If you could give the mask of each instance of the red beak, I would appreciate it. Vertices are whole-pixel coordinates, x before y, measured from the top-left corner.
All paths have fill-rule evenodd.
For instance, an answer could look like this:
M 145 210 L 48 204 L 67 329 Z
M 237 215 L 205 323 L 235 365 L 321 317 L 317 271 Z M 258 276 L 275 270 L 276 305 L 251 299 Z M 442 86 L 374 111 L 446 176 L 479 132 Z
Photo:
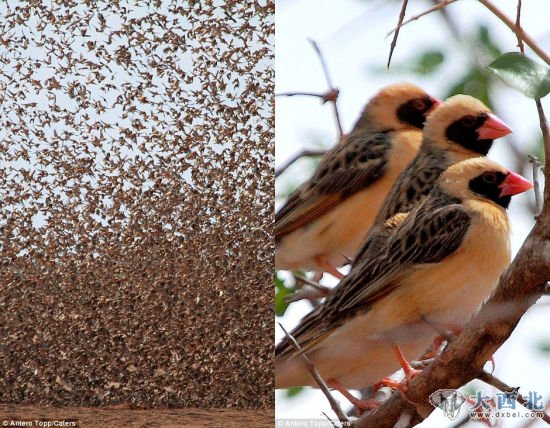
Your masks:
M 488 113 L 488 117 L 483 124 L 477 131 L 480 139 L 484 140 L 486 139 L 493 140 L 501 137 L 511 133 L 512 131 L 508 126 L 492 113 Z
M 432 104 L 431 108 L 425 113 L 429 113 L 431 112 L 437 107 L 441 104 L 441 101 L 437 99 L 430 96 L 429 98 L 432 103 Z
M 504 181 L 499 187 L 501 190 L 499 197 L 508 196 L 512 196 L 521 193 L 525 192 L 533 187 L 533 183 L 526 179 L 520 175 L 513 172 L 509 172 Z

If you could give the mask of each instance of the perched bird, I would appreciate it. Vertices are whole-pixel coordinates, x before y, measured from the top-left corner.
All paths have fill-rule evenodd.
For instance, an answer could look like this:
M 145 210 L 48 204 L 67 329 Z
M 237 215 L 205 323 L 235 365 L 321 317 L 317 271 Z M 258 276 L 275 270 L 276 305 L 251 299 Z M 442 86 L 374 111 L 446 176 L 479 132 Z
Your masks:
M 427 195 L 442 172 L 450 166 L 463 160 L 488 154 L 494 140 L 512 132 L 510 128 L 491 112 L 481 101 L 466 95 L 455 95 L 442 103 L 427 118 L 423 132 L 423 140 L 419 151 L 414 159 L 401 173 L 385 199 L 371 229 L 357 253 L 355 263 L 367 256 L 368 252 L 376 253 L 380 244 L 384 239 L 384 233 L 379 226 L 386 220 L 397 213 L 409 211 Z
M 367 103 L 352 131 L 343 142 L 327 152 L 310 180 L 299 187 L 276 214 L 275 233 L 276 244 L 275 269 L 300 269 L 326 272 L 341 277 L 336 267 L 352 259 L 370 227 L 388 191 L 400 173 L 416 155 L 422 139 L 421 132 L 427 113 L 439 102 L 414 85 L 406 83 L 399 83 L 384 88 Z
M 276 346 L 275 377 L 276 388 L 295 386 L 317 386 L 300 355 L 304 351 L 330 387 L 356 389 L 368 386 L 399 369 L 399 363 L 393 354 L 395 346 L 410 358 L 417 358 L 427 349 L 437 334 L 436 329 L 444 330 L 464 325 L 492 293 L 499 277 L 510 261 L 509 222 L 506 211 L 512 196 L 530 189 L 532 183 L 483 156 L 456 163 L 447 169 L 433 186 L 429 195 L 409 213 L 398 213 L 383 224 L 387 238 L 381 245 L 377 254 L 356 264 L 324 302 L 303 319 L 291 334 L 301 346 L 301 351 L 296 351 L 287 336 Z

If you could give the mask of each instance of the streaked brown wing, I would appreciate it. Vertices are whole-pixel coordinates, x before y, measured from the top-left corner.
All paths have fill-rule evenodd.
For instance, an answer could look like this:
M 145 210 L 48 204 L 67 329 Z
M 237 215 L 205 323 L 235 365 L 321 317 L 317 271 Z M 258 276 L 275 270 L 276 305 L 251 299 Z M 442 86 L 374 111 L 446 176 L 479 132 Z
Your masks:
M 462 206 L 447 196 L 442 194 L 428 199 L 399 222 L 389 224 L 390 236 L 385 239 L 378 251 L 369 253 L 369 257 L 364 259 L 354 267 L 348 276 L 342 280 L 321 306 L 305 317 L 292 334 L 305 351 L 359 312 L 366 312 L 376 302 L 401 285 L 401 279 L 417 266 L 428 263 L 437 263 L 457 250 L 462 242 L 470 224 L 470 218 Z M 294 349 L 286 338 L 277 347 L 277 354 L 286 355 Z
M 380 133 L 373 136 L 359 135 L 350 135 L 346 142 L 332 149 L 324 156 L 315 173 L 309 182 L 293 193 L 287 202 L 276 214 L 275 235 L 276 240 L 293 231 L 317 219 L 332 209 L 348 197 L 365 188 L 382 176 L 384 170 L 388 163 L 389 153 L 391 146 L 389 133 Z
M 439 262 L 457 250 L 462 242 L 470 224 L 470 217 L 458 200 L 453 199 L 435 189 L 430 198 L 413 210 L 395 231 L 385 241 L 378 252 L 372 252 L 353 268 L 349 275 L 339 285 L 333 294 L 327 300 L 326 304 L 332 307 L 330 311 L 333 321 L 350 316 L 361 310 L 366 310 L 382 297 L 386 295 L 399 285 L 399 278 L 419 265 Z
M 408 213 L 399 213 L 392 216 L 381 225 L 375 225 L 371 227 L 362 245 L 353 262 L 352 266 L 356 265 L 366 258 L 373 257 L 378 254 L 386 241 L 397 227 L 403 222 L 408 215 Z
M 288 216 L 284 218 L 284 220 L 275 224 L 275 239 L 277 240 L 286 235 L 304 226 L 310 222 L 320 217 L 338 205 L 343 199 L 339 193 L 330 193 L 332 194 L 319 195 L 315 198 L 311 198 L 309 204 L 305 204 L 301 199 L 296 209 L 290 212 Z
M 403 170 L 390 190 L 384 201 L 375 221 L 375 224 L 380 224 L 397 213 L 410 211 L 429 194 L 440 175 L 448 166 L 449 162 L 445 155 L 445 152 L 438 150 L 425 148 L 428 143 L 424 143 L 418 154 L 408 167 Z

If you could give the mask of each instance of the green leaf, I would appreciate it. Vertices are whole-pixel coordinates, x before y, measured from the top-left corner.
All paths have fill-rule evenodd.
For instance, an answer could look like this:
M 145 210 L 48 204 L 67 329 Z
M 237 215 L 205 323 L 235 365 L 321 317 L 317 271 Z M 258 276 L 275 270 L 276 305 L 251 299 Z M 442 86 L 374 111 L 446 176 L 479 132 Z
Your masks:
M 412 71 L 418 74 L 424 75 L 433 73 L 438 69 L 440 65 L 444 62 L 445 58 L 444 54 L 438 50 L 430 50 L 423 53 L 420 57 L 415 65 L 413 66 Z
M 486 51 L 488 55 L 492 58 L 498 57 L 502 53 L 498 46 L 492 41 L 488 27 L 484 25 L 481 25 L 478 30 L 478 35 L 477 35 L 479 43 Z
M 550 92 L 550 67 L 536 62 L 519 53 L 514 52 L 510 52 L 504 54 L 491 63 L 488 68 L 508 84 L 524 93 L 527 96 L 531 98 L 542 98 Z
M 275 308 L 275 312 L 277 316 L 283 316 L 288 306 L 288 305 L 284 300 L 285 296 L 293 292 L 294 290 L 286 287 L 283 281 L 275 274 L 275 286 L 276 290 L 275 297 L 275 302 L 274 306 Z
M 294 387 L 290 387 L 286 389 L 286 396 L 287 398 L 291 398 L 299 394 L 303 389 L 304 388 L 300 386 L 296 386 Z

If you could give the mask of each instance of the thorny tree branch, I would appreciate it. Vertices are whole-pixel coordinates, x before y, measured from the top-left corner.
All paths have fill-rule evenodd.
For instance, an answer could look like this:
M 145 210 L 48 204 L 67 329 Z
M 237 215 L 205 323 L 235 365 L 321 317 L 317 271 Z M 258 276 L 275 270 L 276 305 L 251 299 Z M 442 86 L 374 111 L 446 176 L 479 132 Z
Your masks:
M 543 138 L 546 162 L 545 160 L 545 175 L 548 179 L 550 172 L 550 168 L 548 160 L 550 156 L 550 138 L 547 120 L 540 99 L 536 99 L 535 101 L 539 118 L 539 122 Z M 514 32 L 518 38 L 518 46 L 522 54 L 525 54 L 523 40 L 519 33 L 524 31 L 521 28 L 521 8 L 522 4 L 521 0 L 518 0 L 515 28 L 519 30 Z M 535 182 L 535 199 L 540 198 L 539 194 L 538 171 L 538 167 L 540 163 L 537 158 L 533 156 L 528 156 L 533 163 L 533 174 Z M 492 5 L 491 6 L 493 13 L 498 12 L 497 16 L 501 19 L 506 19 L 506 17 Z M 545 198 L 548 198 L 550 190 L 550 186 L 546 183 L 545 192 Z M 540 199 L 537 204 L 537 212 L 540 212 Z M 485 2 L 490 4 L 488 1 L 484 0 Z M 487 4 L 486 7 L 490 8 Z
M 541 211 L 540 183 L 538 178 L 538 174 L 541 164 L 537 157 L 532 155 L 528 154 L 529 161 L 532 165 L 532 169 L 534 188 L 536 215 Z M 521 14 L 522 0 L 518 0 L 517 9 L 516 22 L 515 24 L 517 28 L 521 29 Z M 516 34 L 518 41 L 518 47 L 521 53 L 525 55 L 523 39 Z M 541 123 L 541 129 L 544 135 L 544 131 Z M 539 120 L 541 117 L 541 112 L 537 112 L 539 113 Z M 539 103 L 537 99 L 537 110 Z M 544 116 L 544 112 L 542 110 L 542 117 Z
M 292 294 L 287 295 L 284 299 L 285 303 L 291 303 L 306 299 L 313 303 L 319 299 L 326 297 L 332 289 L 329 287 L 324 286 L 314 281 L 312 281 L 302 276 L 294 274 L 293 275 L 297 285 L 301 283 L 306 286 L 300 288 Z
M 545 157 L 545 164 L 544 168 L 545 180 L 545 190 L 544 195 L 546 201 L 550 198 L 550 185 L 549 181 L 550 177 L 550 133 L 548 127 L 548 122 L 543 109 L 541 101 L 537 99 L 535 100 L 539 117 L 539 122 L 543 137 Z
M 334 101 L 333 100 L 337 94 L 336 92 L 332 90 L 324 94 L 319 93 L 302 91 L 288 92 L 278 93 L 274 95 L 277 96 L 284 96 L 288 97 L 297 96 L 304 96 L 317 97 L 322 99 L 323 104 L 330 101 Z
M 323 55 L 317 43 L 314 40 L 310 39 L 309 40 L 316 52 L 320 60 L 327 83 L 329 87 L 329 92 L 332 92 L 336 94 L 335 98 L 332 101 L 335 117 L 338 129 L 340 141 L 343 137 L 343 130 L 342 126 L 339 112 L 337 104 L 337 98 L 339 92 L 337 88 L 333 85 L 329 70 Z
M 541 203 L 540 184 L 538 176 L 539 170 L 541 168 L 541 164 L 537 157 L 529 154 L 528 157 L 529 161 L 532 165 L 532 171 L 534 187 L 533 189 L 535 197 L 535 201 L 536 211 L 537 214 L 541 211 Z
M 364 416 L 354 422 L 353 427 L 393 427 L 403 414 L 412 408 L 421 419 L 427 417 L 434 409 L 426 400 L 432 392 L 444 388 L 458 388 L 477 377 L 496 383 L 495 378 L 483 373 L 483 366 L 512 333 L 523 315 L 546 289 L 550 274 L 550 139 L 547 120 L 540 100 L 536 100 L 545 151 L 545 181 L 544 204 L 533 228 L 511 265 L 501 276 L 494 296 L 489 300 L 466 326 L 457 339 L 450 343 L 442 358 L 437 359 L 421 373 L 410 381 L 406 401 L 400 394 L 395 394 L 373 413 Z M 530 39 L 526 38 L 525 32 L 509 20 L 487 0 L 478 0 L 500 19 L 522 40 L 547 62 L 548 56 Z M 495 318 L 495 313 L 504 304 L 510 308 L 507 318 Z M 498 383 L 500 389 L 506 389 L 507 385 Z M 419 403 L 413 406 L 410 402 Z
M 327 92 L 322 94 L 302 91 L 292 92 L 287 92 L 276 94 L 276 96 L 310 96 L 317 97 L 322 99 L 323 104 L 328 102 L 332 103 L 336 122 L 338 130 L 339 142 L 343 140 L 344 135 L 339 112 L 337 101 L 339 94 L 339 89 L 333 85 L 329 70 L 323 55 L 317 43 L 310 38 L 309 41 L 312 45 L 318 56 L 322 67 L 325 78 L 329 87 Z M 296 161 L 303 157 L 322 156 L 327 150 L 303 150 L 288 161 L 274 172 L 276 178 L 292 165 Z
M 408 19 L 399 24 L 399 25 L 387 33 L 386 37 L 394 33 L 407 24 L 433 12 L 441 9 L 449 4 L 453 3 L 458 0 L 443 0 L 427 10 Z
M 338 402 L 334 398 L 331 393 L 327 385 L 318 372 L 313 363 L 308 357 L 306 353 L 302 353 L 301 355 L 305 363 L 308 370 L 317 383 L 319 387 L 324 394 L 328 400 L 330 404 L 332 409 L 335 413 L 340 421 L 341 422 L 349 422 L 346 416 L 339 406 Z M 299 351 L 302 349 L 294 337 L 285 329 L 280 322 L 279 325 L 285 334 L 287 338 L 291 341 L 295 349 Z
M 515 33 L 518 38 L 519 38 L 526 44 L 542 59 L 550 66 L 550 56 L 542 49 L 538 45 L 529 35 L 525 33 L 521 27 L 516 26 L 514 22 L 512 21 L 489 0 L 479 0 L 479 2 L 485 6 L 489 10 Z
M 478 0 L 494 14 L 518 36 L 518 46 L 522 47 L 525 42 L 536 54 L 548 64 L 550 65 L 550 57 L 544 51 L 523 29 L 508 18 L 488 0 Z M 395 33 L 394 37 L 394 41 L 396 41 L 400 28 L 407 24 L 435 11 L 440 10 L 446 6 L 457 1 L 458 0 L 443 0 L 432 7 L 421 13 L 412 17 L 406 21 L 402 21 L 401 16 L 397 27 L 390 31 L 388 35 Z M 516 19 L 520 19 L 521 15 L 521 0 L 518 2 L 518 13 Z M 401 12 L 403 14 L 403 6 Z M 393 51 L 390 54 L 390 58 Z
M 518 0 L 517 9 L 516 20 L 515 24 L 518 29 L 521 29 L 521 16 L 522 0 Z M 517 32 L 516 34 L 518 42 L 518 47 L 523 54 L 524 54 L 524 45 L 523 41 L 521 37 L 517 36 Z
M 325 154 L 327 150 L 311 150 L 305 149 L 300 152 L 294 156 L 289 160 L 282 166 L 275 171 L 275 177 L 278 177 L 280 175 L 294 163 L 303 157 L 312 157 L 321 156 Z
M 408 2 L 408 0 L 403 0 L 403 1 L 400 13 L 397 27 L 396 27 L 394 36 L 391 43 L 389 55 L 387 64 L 387 68 L 389 68 L 394 50 L 396 46 L 399 33 L 401 27 L 404 19 Z
M 505 393 L 513 393 L 519 391 L 519 387 L 512 387 L 508 385 L 493 375 L 484 371 L 478 378 L 480 380 L 492 386 Z M 527 401 L 522 395 L 518 394 L 515 400 L 522 405 L 526 405 Z M 550 424 L 550 416 L 544 412 L 542 419 L 548 424 Z
M 491 374 L 486 372 L 484 372 L 477 378 L 487 384 L 492 386 L 504 393 L 514 394 L 517 402 L 524 406 L 528 403 L 523 396 L 519 394 L 519 387 L 512 387 L 508 385 L 498 378 Z M 468 413 L 467 415 L 455 423 L 451 428 L 458 428 L 463 426 L 470 421 L 470 417 Z M 541 419 L 550 424 L 550 418 L 546 412 L 546 408 L 545 408 Z M 534 421 L 539 420 L 537 419 L 533 419 Z
M 334 428 L 338 428 L 336 424 L 330 418 L 325 412 L 320 412 L 324 415 Z

